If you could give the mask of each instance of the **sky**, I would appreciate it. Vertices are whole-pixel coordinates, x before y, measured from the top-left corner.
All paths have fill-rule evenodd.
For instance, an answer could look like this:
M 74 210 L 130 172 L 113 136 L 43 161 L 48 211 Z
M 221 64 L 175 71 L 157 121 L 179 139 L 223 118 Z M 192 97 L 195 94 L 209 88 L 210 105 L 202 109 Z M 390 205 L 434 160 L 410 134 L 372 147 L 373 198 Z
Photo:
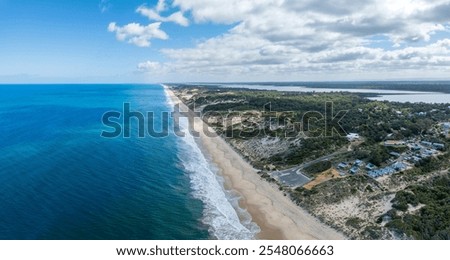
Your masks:
M 0 0 L 0 83 L 144 83 L 167 82 L 233 82 L 256 81 L 336 81 L 369 80 L 450 80 L 450 0 L 321 0 L 155 0 L 151 1 L 135 0 Z

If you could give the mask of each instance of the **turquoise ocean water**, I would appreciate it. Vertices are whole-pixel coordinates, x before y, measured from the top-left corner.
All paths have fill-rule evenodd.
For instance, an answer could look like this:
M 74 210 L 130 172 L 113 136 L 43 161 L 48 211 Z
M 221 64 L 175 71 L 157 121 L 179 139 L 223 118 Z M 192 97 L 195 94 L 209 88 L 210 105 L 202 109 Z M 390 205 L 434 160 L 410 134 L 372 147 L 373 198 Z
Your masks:
M 132 110 L 144 113 L 150 111 L 155 114 L 154 129 L 161 129 L 162 113 L 171 111 L 171 104 L 160 85 L 0 85 L 0 239 L 215 239 L 252 238 L 258 229 L 250 221 L 248 215 L 237 207 L 237 197 L 223 188 L 214 168 L 203 155 L 192 137 L 178 138 L 172 133 L 166 138 L 156 138 L 146 135 L 144 139 L 137 136 L 137 120 L 131 121 L 131 138 L 101 138 L 102 131 L 112 131 L 101 123 L 103 113 L 110 111 L 123 111 L 123 103 L 129 103 Z

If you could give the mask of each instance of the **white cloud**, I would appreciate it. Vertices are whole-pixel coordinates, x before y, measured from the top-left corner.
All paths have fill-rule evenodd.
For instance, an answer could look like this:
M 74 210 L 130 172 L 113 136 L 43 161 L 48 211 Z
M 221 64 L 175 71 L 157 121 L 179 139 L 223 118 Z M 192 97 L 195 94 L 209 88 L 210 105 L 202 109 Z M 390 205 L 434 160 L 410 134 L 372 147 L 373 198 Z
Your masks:
M 157 71 L 177 75 L 179 79 L 194 80 L 247 80 L 358 79 L 370 77 L 388 77 L 401 78 L 405 75 L 443 76 L 449 79 L 450 65 L 450 0 L 367 0 L 363 1 L 343 0 L 227 0 L 173 0 L 169 7 L 165 1 L 160 0 L 155 8 L 139 7 L 137 11 L 151 20 L 163 22 L 173 22 L 186 27 L 189 23 L 184 14 L 190 15 L 196 23 L 234 24 L 227 33 L 203 41 L 191 48 L 167 49 L 160 50 L 170 61 L 166 63 L 144 62 L 137 66 L 140 71 Z M 162 17 L 161 13 L 176 8 L 169 17 Z M 433 38 L 439 32 L 439 37 Z
M 160 15 L 160 12 L 164 11 L 166 8 L 165 4 L 163 0 L 160 0 L 155 8 L 149 8 L 144 5 L 141 6 L 137 8 L 136 12 L 137 12 L 144 16 L 153 21 L 166 22 L 172 22 L 178 24 L 182 26 L 187 26 L 189 25 L 189 21 L 188 19 L 184 17 L 183 13 L 181 11 L 175 12 L 168 16 L 169 17 L 164 17 Z
M 255 15 L 269 8 L 277 8 L 285 1 L 281 0 L 229 0 L 225 1 L 221 0 L 174 0 L 172 5 L 178 7 L 183 11 L 190 11 L 197 22 L 204 22 L 225 23 L 229 24 L 242 21 L 246 17 L 250 15 Z
M 145 26 L 138 23 L 130 23 L 124 26 L 119 26 L 114 22 L 110 23 L 107 31 L 116 33 L 116 39 L 120 41 L 125 41 L 131 44 L 133 44 L 139 47 L 149 47 L 151 44 L 150 40 L 154 38 L 163 40 L 167 40 L 169 37 L 164 31 L 160 29 L 162 22 L 172 22 L 184 26 L 189 26 L 189 20 L 185 17 L 181 11 L 175 12 L 167 17 L 160 16 L 160 12 L 166 11 L 168 8 L 165 0 L 159 0 L 155 8 L 149 8 L 144 5 L 139 6 L 136 10 L 136 12 L 146 17 L 152 21 L 156 21 Z M 101 6 L 107 5 L 109 0 L 101 0 Z
M 159 62 L 150 61 L 146 61 L 138 64 L 137 67 L 138 71 L 155 74 L 158 74 L 165 73 L 165 67 Z
M 161 22 L 152 23 L 146 26 L 141 25 L 137 23 L 131 23 L 126 25 L 122 27 L 117 25 L 113 22 L 108 25 L 108 31 L 116 33 L 116 39 L 120 41 L 125 41 L 131 44 L 141 47 L 146 47 L 150 46 L 150 39 L 155 38 L 164 40 L 168 39 L 168 35 L 163 31 L 159 29 Z
M 158 80 L 163 80 L 167 75 L 171 75 L 171 73 L 173 74 L 172 68 L 166 64 L 160 62 L 152 61 L 144 61 L 146 62 L 142 62 L 137 65 L 137 72 L 138 72 L 142 75 L 153 81 Z
M 167 6 L 165 2 L 165 0 L 158 0 L 158 2 L 155 8 L 158 13 L 162 12 L 163 11 L 167 10 Z
M 164 65 L 168 70 L 188 78 L 195 74 L 195 80 L 209 79 L 218 80 L 242 80 L 287 79 L 298 80 L 303 78 L 328 79 L 333 75 L 344 75 L 362 77 L 379 73 L 383 75 L 411 75 L 413 71 L 421 75 L 447 75 L 450 70 L 450 55 L 449 38 L 433 42 L 433 35 L 440 32 L 450 38 L 447 28 L 450 24 L 450 15 L 442 10 L 450 10 L 450 0 L 395 0 L 369 0 L 363 1 L 343 0 L 326 1 L 306 0 L 174 0 L 172 5 L 185 13 L 189 13 L 197 23 L 236 24 L 227 33 L 205 40 L 192 48 L 166 49 L 161 50 L 171 62 Z M 375 38 L 383 38 L 383 44 L 376 44 Z
M 110 0 L 100 0 L 99 4 L 98 5 L 99 8 L 101 13 L 104 13 L 108 11 L 111 7 L 111 5 Z

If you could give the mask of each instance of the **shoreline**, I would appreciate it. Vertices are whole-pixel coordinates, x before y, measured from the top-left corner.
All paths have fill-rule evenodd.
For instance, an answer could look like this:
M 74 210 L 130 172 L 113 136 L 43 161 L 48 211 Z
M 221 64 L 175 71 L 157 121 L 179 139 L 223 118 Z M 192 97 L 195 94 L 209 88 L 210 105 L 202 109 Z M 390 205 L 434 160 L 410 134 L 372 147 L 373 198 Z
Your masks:
M 295 240 L 293 239 L 310 240 L 331 240 L 346 239 L 346 237 L 337 231 L 323 223 L 295 204 L 280 191 L 266 181 L 261 179 L 256 170 L 237 153 L 226 141 L 219 137 L 207 137 L 201 129 L 208 129 L 212 133 L 215 131 L 199 118 L 195 118 L 193 126 L 196 131 L 200 133 L 200 143 L 202 152 L 206 152 L 211 160 L 218 168 L 220 173 L 225 180 L 225 187 L 237 192 L 241 198 L 238 204 L 251 215 L 252 219 L 260 228 L 261 232 L 256 235 L 256 239 Z M 174 105 L 179 104 L 182 111 L 188 111 L 187 107 L 168 87 L 164 86 L 164 90 L 171 99 Z

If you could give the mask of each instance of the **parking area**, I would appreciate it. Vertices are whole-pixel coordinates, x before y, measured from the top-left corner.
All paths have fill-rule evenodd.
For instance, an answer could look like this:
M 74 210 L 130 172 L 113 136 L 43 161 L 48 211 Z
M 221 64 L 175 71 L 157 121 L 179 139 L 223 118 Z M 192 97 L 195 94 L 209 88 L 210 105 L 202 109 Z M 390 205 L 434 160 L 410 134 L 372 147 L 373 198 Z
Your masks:
M 301 173 L 298 167 L 294 168 L 282 171 L 276 171 L 271 173 L 271 176 L 276 179 L 282 184 L 291 187 L 297 187 L 302 186 L 306 184 L 311 181 L 311 179 Z

